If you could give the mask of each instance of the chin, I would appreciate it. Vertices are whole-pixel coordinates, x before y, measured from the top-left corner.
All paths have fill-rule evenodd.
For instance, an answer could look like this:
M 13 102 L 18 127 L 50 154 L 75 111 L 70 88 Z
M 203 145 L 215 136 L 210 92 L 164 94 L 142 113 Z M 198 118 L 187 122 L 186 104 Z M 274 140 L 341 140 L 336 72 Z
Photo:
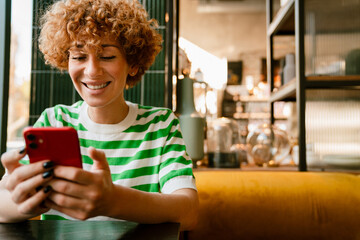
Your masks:
M 84 100 L 87 104 L 90 107 L 95 108 L 99 108 L 104 107 L 108 104 L 102 101 L 97 101 L 84 99 Z

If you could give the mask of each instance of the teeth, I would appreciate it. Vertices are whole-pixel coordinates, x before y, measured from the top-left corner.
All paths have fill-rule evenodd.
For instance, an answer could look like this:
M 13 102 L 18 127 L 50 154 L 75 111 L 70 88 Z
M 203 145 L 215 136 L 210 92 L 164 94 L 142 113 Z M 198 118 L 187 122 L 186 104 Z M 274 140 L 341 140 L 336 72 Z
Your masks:
M 101 89 L 107 86 L 109 84 L 107 83 L 99 85 L 92 85 L 86 84 L 86 85 L 89 89 L 96 90 Z

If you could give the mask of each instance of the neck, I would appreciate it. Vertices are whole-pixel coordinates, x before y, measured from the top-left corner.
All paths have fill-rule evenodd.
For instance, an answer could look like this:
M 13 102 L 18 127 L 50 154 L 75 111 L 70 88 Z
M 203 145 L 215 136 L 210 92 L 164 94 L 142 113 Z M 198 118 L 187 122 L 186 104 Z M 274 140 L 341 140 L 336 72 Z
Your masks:
M 114 107 L 112 106 L 97 107 L 93 107 L 89 106 L 87 111 L 90 119 L 96 123 L 103 124 L 116 124 L 124 120 L 127 115 L 129 111 L 129 107 L 126 103 L 125 100 L 123 103 Z

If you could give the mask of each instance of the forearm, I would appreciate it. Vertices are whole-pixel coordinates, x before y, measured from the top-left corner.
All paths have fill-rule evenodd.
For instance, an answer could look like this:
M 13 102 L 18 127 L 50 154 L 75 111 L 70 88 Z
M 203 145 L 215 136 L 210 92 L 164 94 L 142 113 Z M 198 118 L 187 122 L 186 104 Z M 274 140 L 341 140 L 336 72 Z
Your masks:
M 198 202 L 197 191 L 190 189 L 184 189 L 176 191 L 171 194 L 152 193 L 144 192 L 133 189 L 115 185 L 114 193 L 109 201 L 111 202 L 108 216 L 115 218 L 144 223 L 178 222 L 181 226 L 181 230 L 189 230 L 196 226 L 198 214 Z

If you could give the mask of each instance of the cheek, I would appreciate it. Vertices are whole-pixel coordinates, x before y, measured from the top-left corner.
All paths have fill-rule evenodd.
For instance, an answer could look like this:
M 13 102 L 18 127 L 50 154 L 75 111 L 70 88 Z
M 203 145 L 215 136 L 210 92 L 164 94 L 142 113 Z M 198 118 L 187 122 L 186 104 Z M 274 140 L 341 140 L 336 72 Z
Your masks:
M 69 74 L 73 82 L 75 83 L 77 78 L 79 77 L 80 73 L 79 69 L 75 66 L 69 64 L 68 71 Z
M 126 79 L 128 75 L 129 71 L 129 67 L 127 65 L 123 64 L 122 66 L 121 64 L 121 67 L 114 69 L 112 69 L 112 74 L 115 76 L 119 76 L 124 81 L 126 81 Z
M 125 71 L 124 70 L 119 68 L 120 69 L 107 69 L 107 74 L 113 78 L 116 82 L 123 83 L 125 84 L 127 75 Z

